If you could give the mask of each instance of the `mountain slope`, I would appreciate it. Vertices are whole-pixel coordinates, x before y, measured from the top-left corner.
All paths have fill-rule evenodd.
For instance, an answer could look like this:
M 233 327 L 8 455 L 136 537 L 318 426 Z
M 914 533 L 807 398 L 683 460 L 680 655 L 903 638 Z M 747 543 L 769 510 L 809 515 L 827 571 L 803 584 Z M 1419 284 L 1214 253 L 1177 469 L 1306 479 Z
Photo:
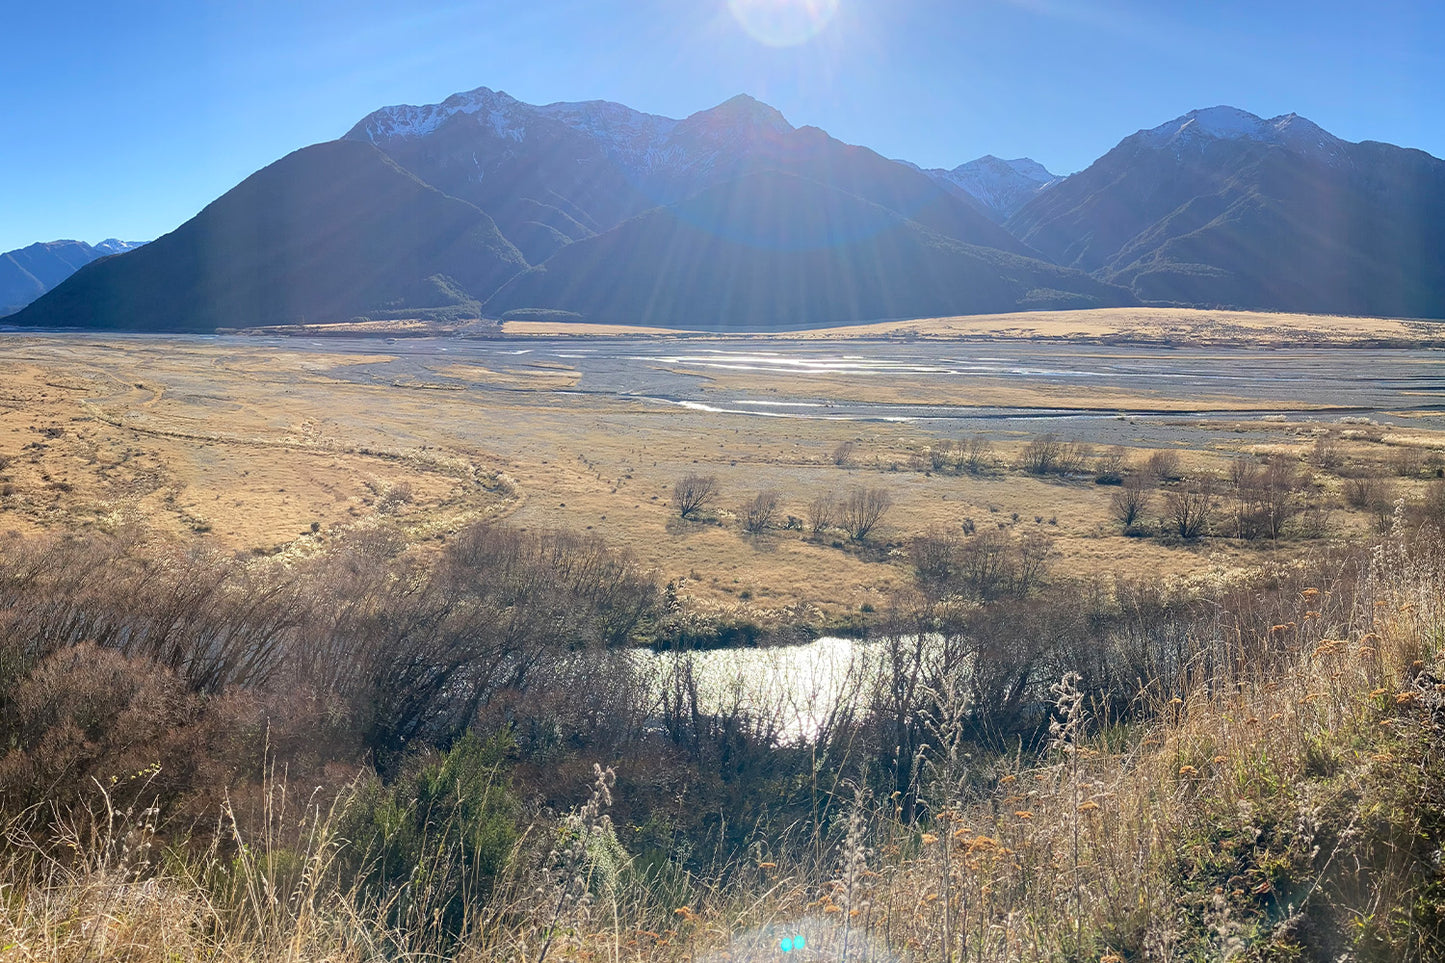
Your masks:
M 96 261 L 10 319 L 10 324 L 163 331 L 206 331 L 224 327 L 344 320 L 360 314 L 453 305 L 460 291 L 478 301 L 527 265 L 481 210 L 423 184 L 370 145 L 339 141 L 315 145 L 295 152 L 252 175 L 173 232 L 125 256 Z
M 1425 153 L 1372 142 L 1351 145 L 1293 114 L 1266 120 L 1230 107 L 1191 112 L 1162 126 L 1131 135 L 1089 168 L 1037 195 L 1005 223 L 1024 241 L 1055 261 L 1131 287 L 1140 298 L 1153 301 L 1293 311 L 1445 318 L 1445 163 Z
M 842 144 L 816 128 L 793 128 L 777 110 L 744 95 L 680 120 L 642 113 L 618 104 L 598 101 L 531 106 L 500 92 L 480 88 L 425 107 L 387 107 L 370 114 L 351 129 L 345 138 L 373 143 L 421 179 L 485 209 L 534 264 L 569 243 L 610 229 L 628 218 L 756 171 L 779 170 L 831 183 L 957 239 L 1020 253 L 1028 251 L 973 204 L 962 200 L 911 166 L 883 158 L 869 149 Z
M 127 242 L 116 239 L 108 239 L 94 246 L 82 241 L 64 240 L 38 243 L 0 254 L 0 317 L 19 310 L 59 284 L 81 267 L 101 257 L 117 254 L 142 246 L 141 242 Z
M 719 330 L 797 327 L 896 318 L 1057 307 L 1105 306 L 1132 303 L 1128 293 L 1079 273 L 997 250 L 967 245 L 928 230 L 883 207 L 830 186 L 792 174 L 767 172 L 747 175 L 670 206 L 649 211 L 601 235 L 567 245 L 544 264 L 514 278 L 484 306 L 490 315 L 527 307 L 572 311 L 591 321 L 639 323 Z

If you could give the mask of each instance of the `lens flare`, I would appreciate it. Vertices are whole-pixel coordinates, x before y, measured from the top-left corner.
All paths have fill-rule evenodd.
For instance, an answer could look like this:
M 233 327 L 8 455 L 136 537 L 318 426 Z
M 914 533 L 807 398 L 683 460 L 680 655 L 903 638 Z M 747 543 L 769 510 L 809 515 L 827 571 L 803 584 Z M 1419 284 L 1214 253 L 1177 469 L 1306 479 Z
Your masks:
M 818 34 L 831 20 L 838 10 L 839 0 L 727 0 L 730 10 L 741 26 L 755 39 L 770 46 L 783 47 L 802 44 Z

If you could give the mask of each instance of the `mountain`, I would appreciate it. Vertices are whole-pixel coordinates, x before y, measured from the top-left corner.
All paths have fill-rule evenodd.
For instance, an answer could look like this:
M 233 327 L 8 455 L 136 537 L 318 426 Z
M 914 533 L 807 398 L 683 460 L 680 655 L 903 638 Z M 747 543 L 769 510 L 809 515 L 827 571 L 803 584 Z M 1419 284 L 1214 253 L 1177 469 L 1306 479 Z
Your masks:
M 1347 143 L 1294 114 L 1265 119 L 1231 107 L 1192 111 L 1161 126 L 1132 134 L 1087 169 L 1036 195 L 1004 223 L 1011 232 L 1054 261 L 1129 287 L 1140 299 L 1155 302 L 1309 312 L 1445 318 L 1445 162 L 1422 152 L 1374 142 Z
M 94 245 L 94 249 L 102 256 L 124 253 L 142 246 L 147 242 L 133 242 L 125 241 L 115 238 L 108 238 Z
M 488 212 L 533 265 L 541 262 L 567 244 L 606 231 L 647 210 L 679 201 L 709 188 L 760 171 L 782 171 L 837 186 L 956 240 L 1023 254 L 1033 254 L 979 208 L 910 165 L 888 160 L 865 148 L 843 144 L 815 127 L 794 128 L 777 110 L 744 94 L 680 120 L 639 112 L 619 104 L 600 101 L 533 106 L 484 87 L 449 97 L 439 105 L 385 107 L 360 120 L 344 137 L 374 144 L 419 178 Z
M 37 245 L 0 257 L 0 280 L 16 289 L 12 304 L 40 295 L 7 323 L 82 328 L 185 331 L 371 317 L 474 317 L 527 309 L 569 312 L 594 320 L 721 330 L 837 324 L 888 318 L 1145 303 L 1445 318 L 1445 163 L 1424 153 L 1373 142 L 1347 143 L 1295 114 L 1266 119 L 1229 107 L 1198 110 L 1126 138 L 1086 170 L 1060 180 L 1028 158 L 983 157 L 950 171 L 926 171 L 790 122 L 776 109 L 743 95 L 677 121 L 602 101 L 532 106 L 480 87 L 426 107 L 387 107 L 369 114 L 340 140 L 301 149 L 251 176 L 171 234 L 118 257 L 101 257 L 125 243 Z
M 484 305 L 489 316 L 527 308 L 572 312 L 589 321 L 638 323 L 712 330 L 774 329 L 894 318 L 1066 307 L 1099 307 L 1133 303 L 1128 292 L 1080 273 L 996 249 L 963 244 L 845 190 L 794 174 L 770 171 L 746 175 L 627 221 L 608 232 L 566 245 L 542 265 L 514 278 Z
M 950 170 L 932 169 L 923 172 L 947 188 L 960 191 L 980 204 L 989 215 L 999 222 L 1004 221 L 1040 192 L 1063 180 L 1030 158 L 1004 160 L 991 155 L 986 155 Z
M 0 317 L 19 310 L 59 284 L 81 267 L 101 257 L 125 252 L 141 246 L 145 242 L 127 242 L 111 238 L 93 246 L 85 242 L 72 240 L 42 242 L 0 254 Z
M 174 231 L 131 253 L 88 263 L 57 288 L 7 320 L 10 324 L 157 331 L 209 331 L 219 327 L 346 320 L 354 316 L 422 309 L 461 311 L 475 316 L 476 303 L 527 264 L 484 212 L 419 181 L 369 144 L 337 141 L 304 147 L 252 175 Z

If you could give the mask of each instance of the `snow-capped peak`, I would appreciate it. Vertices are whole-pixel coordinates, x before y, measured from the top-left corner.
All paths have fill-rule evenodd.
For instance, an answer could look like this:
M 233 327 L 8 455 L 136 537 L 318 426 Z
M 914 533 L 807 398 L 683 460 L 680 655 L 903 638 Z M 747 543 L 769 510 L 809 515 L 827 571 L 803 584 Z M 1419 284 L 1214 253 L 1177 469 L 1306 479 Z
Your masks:
M 136 242 L 126 241 L 115 238 L 109 238 L 93 245 L 94 250 L 106 255 L 118 254 L 144 246 L 145 242 Z
M 1039 192 L 1061 179 L 1030 158 L 1004 160 L 989 154 L 949 170 L 930 170 L 925 172 L 937 182 L 968 194 L 1000 218 L 1006 218 Z
M 1146 146 L 1156 149 L 1172 146 L 1178 152 L 1187 147 L 1220 140 L 1246 140 L 1282 146 L 1294 152 L 1332 162 L 1342 156 L 1345 143 L 1308 120 L 1292 113 L 1265 119 L 1243 110 L 1226 105 L 1191 111 L 1153 129 L 1142 131 L 1138 135 Z
M 471 91 L 455 94 L 438 104 L 420 106 L 402 105 L 385 107 L 373 112 L 356 125 L 348 137 L 362 136 L 374 143 L 421 137 L 431 133 L 448 120 L 459 114 L 480 115 L 487 120 L 500 136 L 509 136 L 520 141 L 524 128 L 513 120 L 518 108 L 527 106 L 503 92 L 480 87 Z
M 638 111 L 609 101 L 561 102 L 535 107 L 502 93 L 482 87 L 449 97 L 440 104 L 421 106 L 402 105 L 382 108 L 365 117 L 345 137 L 366 140 L 384 148 L 397 142 L 424 138 L 463 115 L 501 140 L 524 141 L 530 128 L 555 123 L 589 137 L 614 158 L 641 172 L 710 165 L 716 152 L 727 144 L 786 136 L 794 130 L 779 111 L 746 95 L 738 95 L 715 107 L 694 114 L 682 121 Z

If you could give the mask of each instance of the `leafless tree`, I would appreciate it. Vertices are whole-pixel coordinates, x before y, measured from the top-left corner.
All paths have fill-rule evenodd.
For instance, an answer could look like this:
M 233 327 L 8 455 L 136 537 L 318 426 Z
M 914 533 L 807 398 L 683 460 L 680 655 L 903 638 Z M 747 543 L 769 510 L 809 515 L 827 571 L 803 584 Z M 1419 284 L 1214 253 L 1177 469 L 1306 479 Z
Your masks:
M 1020 465 L 1026 472 L 1038 475 L 1055 474 L 1066 475 L 1081 471 L 1092 456 L 1092 446 L 1080 442 L 1063 440 L 1053 433 L 1046 433 L 1035 438 L 1026 445 L 1020 457 Z
M 1131 531 L 1142 519 L 1152 500 L 1153 487 L 1151 478 L 1143 474 L 1135 473 L 1126 477 L 1119 489 L 1114 492 L 1111 498 L 1111 508 L 1115 517 L 1122 525 L 1126 532 Z
M 934 529 L 921 536 L 916 537 L 909 543 L 909 554 L 919 586 L 926 596 L 937 598 L 947 594 L 956 579 L 960 540 L 955 534 Z
M 965 542 L 958 553 L 957 567 L 959 580 L 964 590 L 978 598 L 989 599 L 1001 595 L 1011 573 L 1012 563 L 1009 541 L 1001 530 L 988 529 Z
M 1401 445 L 1392 453 L 1391 460 L 1392 467 L 1396 474 L 1402 477 L 1414 477 L 1419 475 L 1424 465 L 1423 458 L 1419 450 L 1408 445 Z
M 834 464 L 840 467 L 848 467 L 852 464 L 856 449 L 856 442 L 852 440 L 845 440 L 837 445 L 832 454 L 832 459 Z
M 764 532 L 770 525 L 777 511 L 779 500 L 779 493 L 775 490 L 769 489 L 758 492 L 742 509 L 743 523 L 746 531 L 755 534 Z
M 992 444 L 986 439 L 978 435 L 974 435 L 968 440 L 961 456 L 962 466 L 968 473 L 976 475 L 982 473 L 992 460 L 993 454 Z
M 1182 538 L 1196 538 L 1207 531 L 1217 501 L 1215 495 L 1213 478 L 1205 476 L 1189 484 L 1170 490 L 1166 493 L 1166 510 L 1171 529 Z
M 1236 500 L 1235 524 L 1240 538 L 1279 537 L 1288 521 L 1299 513 L 1302 507 L 1298 498 L 1300 483 L 1299 474 L 1293 462 L 1274 458 L 1263 469 L 1251 459 L 1239 458 L 1231 466 L 1230 476 Z
M 692 518 L 715 499 L 718 493 L 718 484 L 715 476 L 693 473 L 684 477 L 675 484 L 673 494 L 673 503 L 682 519 Z
M 835 493 L 827 492 L 816 496 L 808 505 L 808 519 L 812 535 L 816 537 L 821 535 L 829 528 L 835 525 L 837 521 L 838 502 Z
M 1047 571 L 1049 558 L 1053 555 L 1054 539 L 1047 534 L 1035 531 L 1023 534 L 1019 540 L 1015 569 L 1013 579 L 1013 591 L 1020 597 L 1028 594 L 1033 587 L 1041 581 Z
M 1066 444 L 1054 434 L 1048 433 L 1036 437 L 1027 444 L 1020 455 L 1020 467 L 1029 474 L 1044 475 L 1056 471 Z
M 892 498 L 888 490 L 878 487 L 859 487 L 852 490 L 841 504 L 840 521 L 843 528 L 854 541 L 864 541 L 891 508 Z

